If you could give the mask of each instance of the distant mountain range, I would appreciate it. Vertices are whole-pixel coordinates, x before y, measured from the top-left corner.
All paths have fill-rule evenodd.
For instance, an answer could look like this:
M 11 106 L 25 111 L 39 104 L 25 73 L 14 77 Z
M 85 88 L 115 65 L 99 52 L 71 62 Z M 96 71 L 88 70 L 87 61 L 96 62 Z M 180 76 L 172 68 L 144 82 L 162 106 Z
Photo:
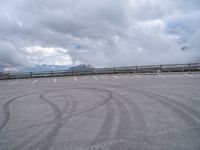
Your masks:
M 27 67 L 20 69 L 19 68 L 19 72 L 36 72 L 45 71 L 49 71 L 64 70 L 84 70 L 93 68 L 90 66 L 92 65 L 88 65 L 80 64 L 82 65 L 74 66 L 68 66 L 52 65 L 37 65 L 33 67 Z
M 75 71 L 82 70 L 86 70 L 94 68 L 90 65 L 82 65 L 81 63 L 81 65 L 70 67 L 69 70 L 77 70 Z
M 77 70 L 75 71 L 82 70 L 90 69 L 92 68 L 91 65 L 87 65 L 81 64 L 77 66 L 72 66 L 56 65 L 36 65 L 32 67 L 26 67 L 20 68 L 16 68 L 16 70 L 19 70 L 17 71 L 5 71 L 8 72 L 34 72 L 49 71 L 67 70 Z M 3 67 L 1 68 L 0 69 L 0 73 L 4 72 L 3 69 L 4 71 Z
M 64 66 L 60 65 L 36 65 L 33 67 L 26 67 L 22 69 L 18 70 L 20 71 L 27 72 L 35 72 L 44 71 L 59 70 L 67 70 L 71 67 L 70 66 L 66 66 L 62 65 Z

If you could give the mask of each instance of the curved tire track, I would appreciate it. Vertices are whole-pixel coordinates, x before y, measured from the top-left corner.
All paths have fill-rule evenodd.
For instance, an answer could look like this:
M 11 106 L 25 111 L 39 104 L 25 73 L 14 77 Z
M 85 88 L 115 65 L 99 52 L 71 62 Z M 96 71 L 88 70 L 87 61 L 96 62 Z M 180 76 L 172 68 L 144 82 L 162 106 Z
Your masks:
M 38 132 L 23 142 L 19 145 L 13 148 L 13 150 L 20 150 L 24 148 L 25 148 L 26 144 L 27 145 L 33 140 L 38 137 L 38 134 L 41 134 L 45 128 L 49 127 L 54 120 L 52 121 L 46 122 L 42 124 L 36 126 L 39 127 L 43 125 L 47 125 L 43 127 L 38 131 Z M 67 99 L 68 97 L 73 98 L 70 96 L 65 96 L 64 94 L 64 98 L 66 99 L 66 104 L 64 105 L 64 109 L 60 112 L 62 112 L 62 115 L 68 111 L 69 107 L 69 101 Z M 28 128 L 24 128 L 26 129 L 30 129 L 30 127 L 26 127 Z M 74 107 L 73 105 L 72 107 Z M 69 111 L 70 113 L 70 110 Z
M 94 140 L 90 146 L 90 149 L 101 149 L 108 148 L 112 150 L 119 149 L 131 149 L 134 147 L 141 147 L 141 143 L 146 142 L 147 140 L 146 133 L 147 129 L 145 121 L 143 116 L 140 110 L 135 103 L 131 100 L 118 94 L 114 94 L 117 96 L 113 98 L 113 100 L 106 103 L 106 107 L 107 113 L 102 126 L 99 132 Z M 115 102 L 117 106 L 118 114 L 118 124 L 116 133 L 114 134 L 115 136 L 110 139 L 112 133 L 111 132 L 113 125 L 114 117 L 113 117 L 116 113 L 112 102 Z M 135 138 L 133 137 L 137 137 L 137 142 Z
M 67 116 L 63 118 L 63 111 L 65 111 L 66 110 L 61 111 L 56 104 L 55 104 L 45 97 L 45 95 L 50 93 L 59 91 L 65 90 L 67 89 L 58 90 L 48 91 L 40 95 L 39 98 L 49 105 L 52 109 L 55 115 L 54 120 L 49 122 L 44 123 L 50 126 L 53 122 L 53 126 L 50 132 L 40 141 L 33 145 L 29 146 L 28 150 L 29 149 L 39 149 L 43 150 L 44 149 L 48 149 L 52 144 L 54 140 L 54 139 L 58 133 L 59 130 L 62 125 L 62 121 L 65 121 L 65 124 L 69 118 L 74 117 L 93 110 L 98 108 L 102 106 L 108 102 L 112 99 L 112 92 L 109 92 L 111 91 L 105 89 L 91 88 L 70 88 L 66 90 L 68 90 L 74 89 L 75 90 L 79 89 L 82 90 L 97 91 L 102 93 L 105 95 L 106 93 L 106 97 L 103 101 L 83 109 L 83 110 L 76 113 L 75 111 L 76 109 L 77 103 L 74 101 L 71 108 L 70 109 Z M 28 94 L 16 97 L 10 100 L 5 104 L 4 103 L 4 108 L 3 108 L 5 116 L 5 120 L 1 126 L 0 126 L 2 130 L 5 127 L 8 122 L 10 116 L 9 107 L 9 106 L 12 102 L 25 96 L 32 95 L 33 93 L 30 94 Z M 39 136 L 35 135 L 28 139 L 26 141 L 15 147 L 17 149 L 22 149 L 26 147 L 32 140 L 38 137 Z M 43 125 L 45 124 L 40 124 Z
M 54 121 L 48 123 L 53 123 L 54 125 L 53 129 L 45 136 L 45 139 L 44 139 L 38 143 L 28 148 L 31 149 L 39 149 L 44 150 L 42 149 L 47 149 L 52 145 L 55 138 L 58 133 L 58 132 L 62 125 L 63 121 L 65 121 L 65 123 L 71 118 L 82 114 L 93 110 L 102 106 L 103 105 L 112 98 L 112 93 L 109 91 L 103 89 L 91 88 L 71 88 L 73 89 L 90 90 L 95 90 L 108 93 L 109 96 L 103 102 L 96 104 L 93 106 L 76 113 L 75 112 L 77 104 L 77 103 L 72 95 L 72 97 L 74 100 L 74 102 L 72 106 L 69 111 L 67 116 L 63 118 L 62 114 L 63 115 L 61 110 L 53 103 L 48 99 L 44 96 L 49 93 L 51 92 L 48 92 L 44 94 L 40 95 L 40 99 L 41 99 L 47 103 L 47 104 L 51 106 L 54 112 L 55 116 Z M 57 89 L 55 92 L 58 91 Z M 59 91 L 61 91 L 60 89 Z
M 165 96 L 154 93 L 152 92 L 146 91 L 141 93 L 143 94 L 143 95 L 151 98 L 161 103 L 165 106 L 172 109 L 178 116 L 179 114 L 179 117 L 185 120 L 188 124 L 197 128 L 200 127 L 200 121 L 198 119 L 200 116 L 200 112 L 197 111 L 188 106 L 187 106 L 184 104 L 171 99 Z
M 111 133 L 110 132 L 113 125 L 114 118 L 113 117 L 115 113 L 115 111 L 112 105 L 112 101 L 107 101 L 105 105 L 106 109 L 106 115 L 102 126 L 100 130 L 96 136 L 95 138 L 90 145 L 90 147 L 94 147 L 94 146 L 99 144 L 100 143 L 105 143 L 105 142 L 110 140 L 111 137 L 110 136 Z M 109 98 L 112 99 L 112 97 Z
M 46 103 L 53 109 L 54 113 L 55 117 L 54 115 L 54 120 L 52 121 L 53 125 L 53 126 L 50 132 L 49 131 L 46 137 L 41 140 L 37 143 L 33 145 L 28 147 L 28 149 L 33 150 L 38 149 L 45 150 L 43 149 L 47 150 L 51 145 L 52 143 L 53 145 L 53 141 L 58 132 L 60 127 L 61 127 L 62 119 L 62 114 L 61 110 L 56 106 L 58 105 L 56 105 L 45 97 L 46 94 L 53 92 L 54 91 L 49 91 L 51 92 L 42 93 L 44 94 L 39 95 L 39 98 Z M 13 149 L 17 148 L 15 149 L 23 149 L 25 145 L 24 146 L 24 142 L 22 143 Z M 37 135 L 36 135 L 32 137 L 27 140 L 27 142 L 31 142 L 31 140 L 37 137 Z M 58 91 L 57 89 L 56 91 Z M 49 125 L 48 123 L 47 125 Z M 25 143 L 27 144 L 29 143 Z
M 55 117 L 54 115 L 54 117 L 53 126 L 51 130 L 47 135 L 47 136 L 44 137 L 46 138 L 35 145 L 29 148 L 30 149 L 38 149 L 45 150 L 43 149 L 47 150 L 51 145 L 52 143 L 53 145 L 53 141 L 56 136 L 57 135 L 60 128 L 62 124 L 62 112 L 57 105 L 56 105 L 44 96 L 48 93 L 44 93 L 46 94 L 42 94 L 38 97 L 42 100 L 48 104 L 53 109 Z
M 102 89 L 92 88 L 87 88 L 85 89 L 94 90 L 98 90 L 102 92 L 106 92 L 108 94 L 107 97 L 108 98 L 106 98 L 101 102 L 97 103 L 92 106 L 90 106 L 81 111 L 77 112 L 72 115 L 72 117 L 75 117 L 84 114 L 82 113 L 86 113 L 96 109 L 104 105 L 112 99 L 113 95 L 113 93 L 111 91 Z
M 10 114 L 9 105 L 15 101 L 21 98 L 28 96 L 33 95 L 33 93 L 29 94 L 27 94 L 19 96 L 16 97 L 11 99 L 4 104 L 3 107 L 4 118 L 3 122 L 0 126 L 0 131 L 7 125 L 10 118 Z
M 92 106 L 88 106 L 88 107 L 78 112 L 74 112 L 70 117 L 70 118 L 78 116 L 83 114 L 84 113 L 91 111 L 98 108 L 102 106 L 108 101 L 110 100 L 110 97 L 112 97 L 112 93 L 109 93 L 111 92 L 106 90 L 100 89 L 93 89 L 94 90 L 100 90 L 102 92 L 107 92 L 108 96 L 108 98 L 107 98 L 101 102 L 97 103 Z M 38 127 L 46 124 L 50 124 L 54 122 L 52 121 L 48 121 L 40 124 L 34 125 L 24 128 L 18 129 L 21 130 L 25 130 L 31 128 Z M 81 89 L 85 90 L 83 89 L 88 89 L 93 90 L 91 89 L 93 88 L 70 88 L 73 89 Z M 50 92 L 56 92 L 61 91 L 66 89 L 61 89 L 63 90 L 55 90 Z M 79 104 L 76 102 L 75 102 L 76 103 L 75 105 Z M 62 113 L 66 111 L 65 110 L 63 111 L 62 112 Z M 70 90 L 69 88 L 68 90 Z M 71 95 L 70 97 L 72 97 Z
M 178 137 L 180 135 L 176 135 L 176 132 L 172 132 L 171 133 L 170 135 L 168 131 L 167 131 L 164 138 L 164 135 L 153 135 L 149 137 L 149 139 L 147 143 L 149 143 L 151 147 L 154 142 L 156 143 L 153 139 L 154 138 L 158 138 L 163 136 L 163 139 L 167 138 L 170 138 L 171 142 L 171 144 L 175 146 L 176 148 L 176 143 L 179 142 L 182 144 L 184 144 L 189 145 L 193 143 L 196 138 L 197 140 L 200 136 L 200 131 L 198 130 L 200 127 L 199 119 L 200 117 L 200 112 L 182 103 L 170 98 L 166 96 L 161 95 L 151 91 L 152 90 L 146 89 L 140 89 L 136 88 L 132 89 L 133 88 L 127 88 L 127 90 L 131 90 L 130 91 L 139 93 L 150 99 L 158 102 L 164 106 L 168 108 L 172 111 L 189 126 L 192 130 L 189 134 L 187 131 L 186 131 L 182 133 L 181 131 L 180 134 L 183 134 L 182 138 Z M 175 144 L 173 140 L 173 138 L 176 142 Z M 164 140 L 162 144 L 165 144 Z M 184 135 L 188 134 L 187 135 L 187 136 Z M 172 136 L 174 137 L 169 137 Z M 162 146 L 164 145 L 159 145 Z
M 118 103 L 119 111 L 119 125 L 115 138 L 117 141 L 121 141 L 121 142 L 114 144 L 111 149 L 113 150 L 118 149 L 141 149 L 143 143 L 146 143 L 148 139 L 147 138 L 147 128 L 146 123 L 142 114 L 142 113 L 135 102 L 124 96 L 117 94 L 116 93 Z
M 183 119 L 190 125 L 194 125 L 195 128 L 198 128 L 200 125 L 200 112 L 182 103 L 172 99 L 166 96 L 161 95 L 150 90 L 145 89 L 145 90 L 137 88 L 133 89 L 134 88 L 124 88 L 131 91 L 139 93 L 145 96 L 145 97 L 153 99 L 167 107 L 172 109 L 179 117 Z
M 127 149 L 133 147 L 130 145 L 132 145 L 130 141 L 131 141 L 133 133 L 133 128 L 132 123 L 133 123 L 129 112 L 126 106 L 122 100 L 121 101 L 121 97 L 119 100 L 119 94 L 117 99 L 116 97 L 115 99 L 116 103 L 117 103 L 119 115 L 119 119 L 117 131 L 115 135 L 114 141 L 122 141 L 111 145 L 111 150 L 120 149 Z

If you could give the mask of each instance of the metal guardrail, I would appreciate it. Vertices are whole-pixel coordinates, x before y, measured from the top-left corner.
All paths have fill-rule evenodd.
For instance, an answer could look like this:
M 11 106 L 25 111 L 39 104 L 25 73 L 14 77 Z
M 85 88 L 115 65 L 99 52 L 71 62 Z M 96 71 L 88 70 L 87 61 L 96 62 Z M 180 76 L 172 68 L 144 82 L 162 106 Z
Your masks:
M 104 74 L 108 74 L 127 73 L 152 73 L 171 72 L 191 72 L 200 71 L 200 63 L 193 63 L 189 64 L 175 64 L 163 65 L 159 65 L 139 66 L 133 66 L 123 67 L 103 68 L 92 68 L 80 70 L 61 70 L 53 71 L 33 72 L 24 72 L 14 73 L 4 74 L 0 74 L 0 79 L 11 79 L 28 78 L 47 77 L 67 76 L 78 75 L 85 75 Z

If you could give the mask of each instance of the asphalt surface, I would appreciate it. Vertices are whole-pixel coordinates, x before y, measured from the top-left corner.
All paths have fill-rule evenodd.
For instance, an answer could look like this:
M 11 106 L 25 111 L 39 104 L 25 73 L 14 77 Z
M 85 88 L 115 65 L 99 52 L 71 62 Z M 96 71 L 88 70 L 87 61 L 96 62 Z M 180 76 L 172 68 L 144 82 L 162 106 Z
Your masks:
M 134 75 L 128 74 L 126 75 L 108 75 L 86 76 L 29 79 L 9 80 L 4 80 L 0 81 L 0 150 L 98 150 L 200 150 L 200 74 L 188 75 L 190 74 L 170 75 Z

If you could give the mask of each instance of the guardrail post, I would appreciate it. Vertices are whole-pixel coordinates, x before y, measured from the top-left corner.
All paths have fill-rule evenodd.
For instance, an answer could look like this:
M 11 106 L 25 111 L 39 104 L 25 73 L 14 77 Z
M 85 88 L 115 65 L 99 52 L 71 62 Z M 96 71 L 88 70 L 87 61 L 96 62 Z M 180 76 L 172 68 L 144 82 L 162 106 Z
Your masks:
M 160 65 L 160 70 L 162 73 L 162 65 Z
M 190 73 L 191 70 L 191 64 L 188 64 L 188 69 Z
M 30 72 L 30 78 L 32 78 L 32 72 Z
M 95 68 L 93 68 L 93 74 L 95 74 Z

